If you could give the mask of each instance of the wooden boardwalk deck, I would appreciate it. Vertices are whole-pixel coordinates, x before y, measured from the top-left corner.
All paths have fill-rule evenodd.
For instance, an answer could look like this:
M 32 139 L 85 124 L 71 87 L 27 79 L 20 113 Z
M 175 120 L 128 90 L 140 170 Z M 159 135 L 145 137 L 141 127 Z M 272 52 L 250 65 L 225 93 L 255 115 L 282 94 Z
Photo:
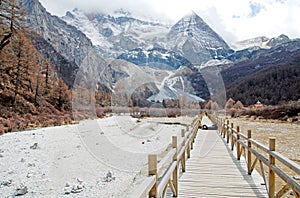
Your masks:
M 179 193 L 178 197 L 183 198 L 215 197 L 268 197 L 262 177 L 255 171 L 253 171 L 252 175 L 248 175 L 245 160 L 242 156 L 239 162 L 234 155 L 235 152 L 228 151 L 230 149 L 217 130 L 203 130 L 199 129 L 197 137 L 194 144 L 194 148 L 191 152 L 191 158 L 186 161 L 186 172 L 179 177 Z M 168 192 L 166 197 L 172 197 L 172 193 Z

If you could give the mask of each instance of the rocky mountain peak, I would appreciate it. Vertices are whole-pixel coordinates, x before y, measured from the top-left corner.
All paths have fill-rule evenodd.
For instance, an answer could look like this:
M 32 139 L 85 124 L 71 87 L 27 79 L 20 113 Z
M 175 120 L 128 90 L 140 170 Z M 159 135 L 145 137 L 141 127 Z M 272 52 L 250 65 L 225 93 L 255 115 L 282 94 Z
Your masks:
M 291 41 L 289 37 L 283 34 L 282 34 L 277 37 L 270 39 L 267 44 L 268 46 L 273 47 L 286 43 Z
M 230 49 L 226 42 L 199 16 L 193 11 L 190 15 L 186 15 L 181 19 L 172 27 L 167 36 L 168 43 L 173 51 L 180 53 L 195 65 L 199 65 L 202 63 L 212 59 L 223 59 L 225 54 L 230 51 Z
M 203 31 L 210 30 L 210 32 L 213 32 L 211 28 L 206 24 L 202 18 L 198 16 L 195 12 L 193 12 L 190 14 L 185 16 L 181 19 L 172 27 L 171 32 L 175 32 L 182 33 L 186 36 L 193 36 L 193 32 L 196 31 Z

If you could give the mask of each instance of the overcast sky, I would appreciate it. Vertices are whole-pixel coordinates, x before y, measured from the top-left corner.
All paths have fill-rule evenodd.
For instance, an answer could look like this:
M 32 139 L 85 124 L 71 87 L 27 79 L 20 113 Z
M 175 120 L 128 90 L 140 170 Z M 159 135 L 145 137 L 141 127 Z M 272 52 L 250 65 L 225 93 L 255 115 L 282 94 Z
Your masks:
M 108 1 L 104 0 L 40 0 L 44 7 L 51 13 L 55 15 L 61 16 L 65 15 L 65 12 L 77 8 L 88 11 L 96 11 L 109 12 L 121 8 L 128 10 L 134 13 L 150 16 L 157 18 L 163 21 L 166 20 L 176 22 L 185 15 L 194 11 L 201 17 L 219 34 L 228 42 L 243 40 L 259 36 L 275 37 L 281 34 L 285 34 L 292 38 L 300 38 L 300 0 L 112 0 Z

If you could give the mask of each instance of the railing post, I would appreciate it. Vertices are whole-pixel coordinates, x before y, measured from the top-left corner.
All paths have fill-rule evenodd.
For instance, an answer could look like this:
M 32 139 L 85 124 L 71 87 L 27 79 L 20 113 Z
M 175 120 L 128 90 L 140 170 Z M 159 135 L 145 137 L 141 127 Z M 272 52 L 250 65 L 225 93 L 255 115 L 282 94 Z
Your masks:
M 149 197 L 159 198 L 158 197 L 158 188 L 157 190 L 158 185 L 158 181 L 157 164 L 157 155 L 155 154 L 151 154 L 149 155 L 148 156 L 148 175 L 155 175 L 156 179 L 156 181 L 154 185 L 150 191 L 149 193 Z
M 236 141 L 237 145 L 236 143 L 237 151 L 237 160 L 240 160 L 240 152 L 241 154 L 240 149 L 240 143 L 239 142 L 240 138 L 239 131 L 240 133 L 240 128 L 241 127 L 237 126 L 237 143 Z
M 187 158 L 190 158 L 190 146 L 191 142 L 187 142 Z M 191 128 L 191 132 L 190 134 L 189 131 L 189 126 L 187 126 L 187 134 L 188 132 L 189 134 L 188 137 L 189 137 L 193 135 L 194 129 L 192 124 Z
M 178 163 L 176 162 L 176 166 L 173 172 L 173 183 L 175 190 L 175 195 L 172 196 L 177 197 L 178 193 Z M 178 161 L 177 160 L 177 155 L 178 151 L 177 144 L 177 136 L 172 136 L 172 147 L 176 149 L 175 152 L 174 156 L 173 157 L 173 161 Z
M 247 135 L 247 139 L 248 137 L 247 142 L 248 149 L 247 154 L 247 161 L 248 175 L 251 175 L 251 162 L 252 164 L 251 155 L 252 155 L 250 150 L 251 146 L 251 142 L 250 140 L 252 135 L 251 134 L 251 130 L 248 130 Z
M 202 117 L 199 113 L 198 118 L 199 122 L 198 123 L 198 129 L 201 128 L 202 124 L 201 123 Z
M 269 170 L 269 197 L 271 198 L 275 197 L 275 173 L 271 168 L 272 165 L 275 165 L 275 157 L 273 157 L 271 153 L 269 153 L 269 159 L 270 163 Z M 269 141 L 269 150 L 270 152 L 274 151 L 275 151 L 275 138 L 270 138 Z
M 191 142 L 188 142 L 187 149 L 187 158 L 190 158 L 190 152 L 191 148 L 190 150 Z
M 222 137 L 223 127 L 223 120 L 224 119 L 220 118 L 219 128 L 222 130 L 219 130 Z
M 228 126 L 229 124 L 229 120 L 226 120 L 226 124 L 224 123 L 225 124 L 224 127 L 223 138 L 225 138 L 227 131 Z
M 229 120 L 227 120 L 227 124 L 226 135 L 226 142 L 229 143 Z
M 181 158 L 182 166 L 182 172 L 185 172 L 186 171 L 185 166 L 186 162 L 184 161 L 186 161 L 185 156 L 185 150 L 184 150 Z M 183 128 L 181 131 L 181 137 L 184 139 L 182 143 L 181 147 L 184 147 L 185 143 L 185 132 Z
M 221 117 L 220 121 L 219 126 L 218 126 L 220 130 L 219 131 L 222 137 L 223 125 L 223 119 Z
M 234 140 L 233 129 L 234 125 L 235 124 L 231 123 L 231 149 L 233 152 L 234 146 Z
M 225 119 L 223 120 L 221 120 L 221 138 L 225 130 Z

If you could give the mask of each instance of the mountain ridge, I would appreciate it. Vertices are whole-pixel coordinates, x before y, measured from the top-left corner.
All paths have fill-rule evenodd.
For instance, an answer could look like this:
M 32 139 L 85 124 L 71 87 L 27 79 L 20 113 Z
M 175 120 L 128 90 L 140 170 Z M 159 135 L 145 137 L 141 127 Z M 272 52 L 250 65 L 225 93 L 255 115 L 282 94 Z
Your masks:
M 241 50 L 232 50 L 228 44 L 215 32 L 209 26 L 204 20 L 195 13 L 185 16 L 171 27 L 164 24 L 146 21 L 134 18 L 127 12 L 123 10 L 116 16 L 100 13 L 84 13 L 77 9 L 67 13 L 62 19 L 72 26 L 89 35 L 87 40 L 93 40 L 92 36 L 99 35 L 99 44 L 90 47 L 98 52 L 100 57 L 107 58 L 121 58 L 140 66 L 147 66 L 147 61 L 151 60 L 154 64 L 159 73 L 166 69 L 179 69 L 181 62 L 177 59 L 169 59 L 166 57 L 175 57 L 174 52 L 183 58 L 181 60 L 187 59 L 186 63 L 192 72 L 183 77 L 185 84 L 190 84 L 191 88 L 188 93 L 192 93 L 202 98 L 209 99 L 210 94 L 205 86 L 205 82 L 200 84 L 201 76 L 198 72 L 207 67 L 218 67 L 222 70 L 237 64 L 242 64 L 246 61 L 250 61 L 254 62 L 263 59 L 263 57 L 273 57 L 269 59 L 264 59 L 274 63 L 283 61 L 282 55 L 299 50 L 299 40 L 292 40 L 282 34 L 278 38 L 270 39 L 262 37 L 253 40 L 256 42 L 260 40 L 257 45 L 252 43 L 251 46 Z M 100 78 L 99 82 L 107 85 L 107 87 L 113 88 L 116 81 L 112 74 L 106 73 L 111 79 L 102 83 Z M 261 43 L 266 43 L 267 48 L 261 48 Z M 158 53 L 150 59 L 148 55 L 153 53 Z M 107 63 L 103 63 L 102 70 L 107 67 Z M 71 51 L 78 46 L 70 45 Z M 64 55 L 70 58 L 71 56 L 63 52 Z M 50 40 L 54 46 L 58 44 Z M 127 74 L 121 74 L 120 76 L 126 76 Z M 64 51 L 63 47 L 58 48 Z M 107 70 L 108 73 L 114 70 Z M 80 64 L 78 60 L 74 62 Z M 89 53 L 85 50 L 85 54 Z M 224 75 L 225 80 L 227 74 Z

